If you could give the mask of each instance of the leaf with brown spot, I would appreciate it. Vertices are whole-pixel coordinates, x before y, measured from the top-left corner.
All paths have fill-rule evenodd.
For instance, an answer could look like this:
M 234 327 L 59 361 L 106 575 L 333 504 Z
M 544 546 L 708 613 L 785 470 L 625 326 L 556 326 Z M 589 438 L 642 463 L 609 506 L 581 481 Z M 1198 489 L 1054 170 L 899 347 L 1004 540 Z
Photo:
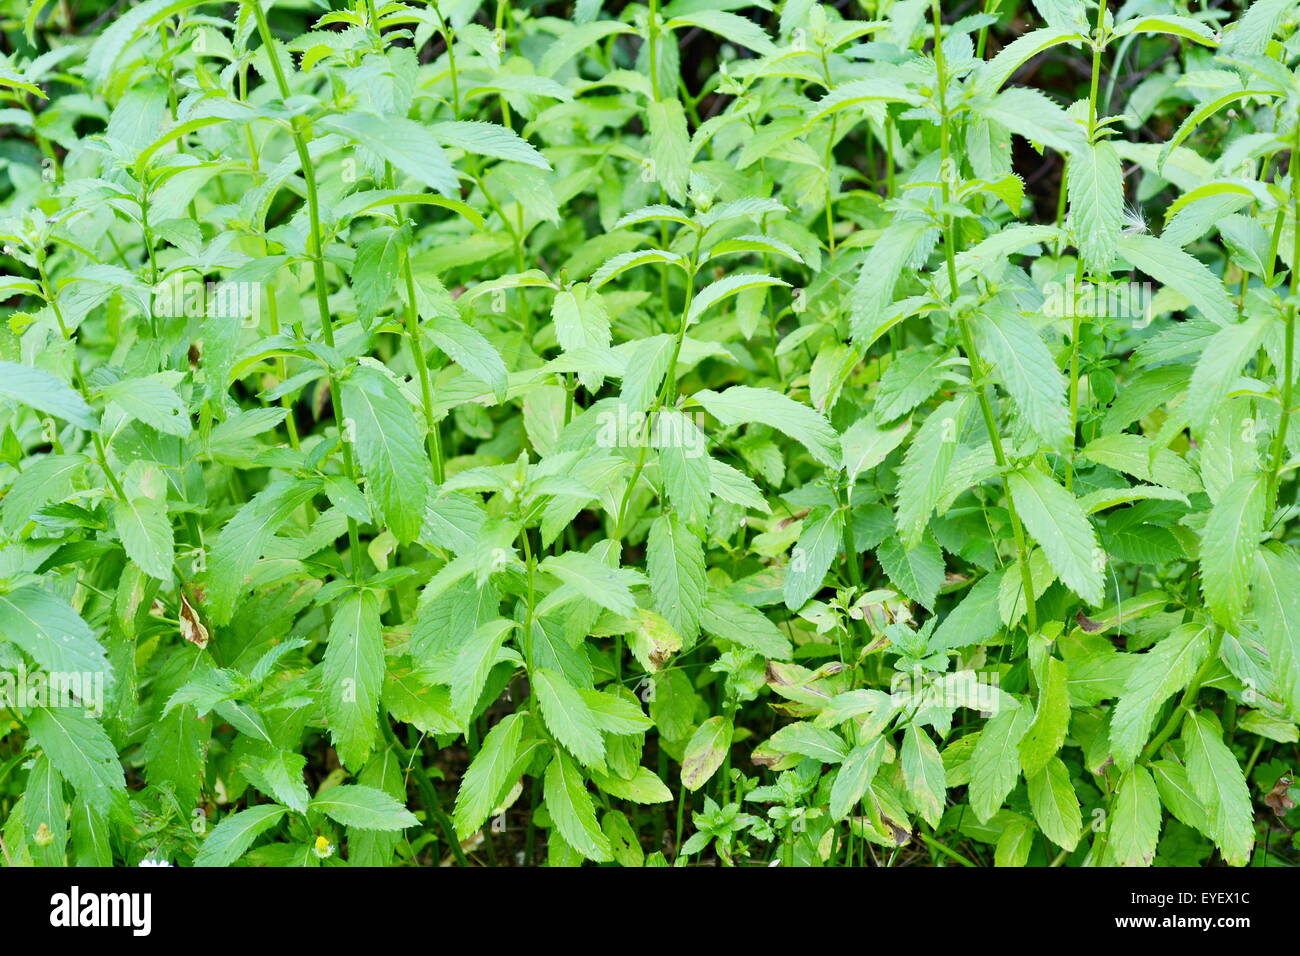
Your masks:
M 201 649 L 206 648 L 209 642 L 209 633 L 199 615 L 182 590 L 180 594 L 180 611 L 179 618 L 181 635 L 185 640 Z
M 1272 810 L 1277 817 L 1283 817 L 1297 805 L 1295 801 L 1288 793 L 1294 782 L 1294 778 L 1288 774 L 1279 777 L 1271 791 L 1264 796 L 1264 801 Z
M 1085 633 L 1095 633 L 1103 629 L 1104 625 L 1086 616 L 1080 608 L 1076 615 L 1076 623 Z

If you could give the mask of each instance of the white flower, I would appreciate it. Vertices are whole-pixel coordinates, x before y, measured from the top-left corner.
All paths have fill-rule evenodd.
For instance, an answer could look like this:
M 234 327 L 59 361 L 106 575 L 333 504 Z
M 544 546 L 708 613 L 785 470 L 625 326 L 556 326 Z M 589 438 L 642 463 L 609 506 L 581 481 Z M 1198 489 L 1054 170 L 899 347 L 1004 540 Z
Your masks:
M 150 858 L 144 858 L 138 865 L 141 867 L 170 867 L 174 865 L 165 860 Z

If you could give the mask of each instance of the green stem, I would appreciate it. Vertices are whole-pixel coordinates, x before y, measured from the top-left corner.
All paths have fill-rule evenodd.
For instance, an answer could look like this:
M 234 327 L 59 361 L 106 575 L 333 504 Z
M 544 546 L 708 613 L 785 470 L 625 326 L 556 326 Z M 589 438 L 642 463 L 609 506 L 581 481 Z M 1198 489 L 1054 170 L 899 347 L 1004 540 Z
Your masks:
M 1162 728 L 1143 750 L 1140 758 L 1144 763 L 1157 755 L 1160 749 L 1172 736 L 1194 705 L 1204 681 L 1218 660 L 1223 634 L 1222 628 L 1216 627 L 1212 636 L 1209 653 Z
M 1076 242 L 1076 260 L 1074 294 L 1075 301 L 1071 310 L 1070 379 L 1069 390 L 1069 433 L 1071 437 L 1071 447 L 1064 464 L 1064 483 L 1067 490 L 1072 490 L 1078 422 L 1079 370 L 1081 324 L 1077 299 L 1085 274 L 1084 260 Z M 1104 0 L 1098 6 L 1094 31 L 1089 104 L 1089 143 L 1096 137 L 1098 87 L 1101 68 L 1101 57 L 1105 45 L 1104 18 L 1107 6 Z
M 38 274 L 44 297 L 51 307 L 63 339 L 71 348 L 72 370 L 75 384 L 87 405 L 91 404 L 91 394 L 87 385 L 76 356 L 76 344 L 65 322 L 46 269 L 44 249 L 37 249 L 36 253 Z M 92 430 L 91 436 L 100 466 L 120 502 L 126 502 L 128 498 L 123 486 L 109 465 L 106 448 L 103 439 L 98 430 Z
M 1031 570 L 1024 532 L 1012 499 L 1006 473 L 1008 463 L 985 382 L 985 367 L 978 353 L 969 321 L 952 316 L 960 328 L 965 352 L 971 365 L 972 379 L 985 425 L 1002 478 L 1010 520 L 1016 545 L 1024 593 L 1028 629 L 1032 633 L 1037 632 L 1037 615 Z M 946 173 L 950 160 L 950 123 L 945 98 L 946 74 L 941 32 L 941 14 L 938 0 L 933 0 L 932 7 L 935 34 L 934 47 L 938 77 L 939 110 L 941 119 L 941 189 L 945 206 L 949 200 L 950 188 Z M 952 216 L 944 215 L 944 246 L 949 282 L 950 310 L 958 295 L 958 280 L 955 262 L 955 237 Z
M 317 181 L 307 145 L 309 134 L 298 117 L 294 117 L 290 128 L 305 184 L 310 228 L 308 251 L 312 262 L 315 297 L 325 343 L 333 349 L 335 345 L 334 328 L 328 302 Z M 252 7 L 260 36 L 268 57 L 281 99 L 288 100 L 291 92 L 278 56 L 266 16 L 259 0 L 251 0 Z M 347 521 L 352 578 L 360 580 L 361 553 L 357 521 L 349 516 Z M 337 420 L 341 426 L 346 420 L 342 396 L 335 373 L 331 369 L 328 379 Z M 341 444 L 344 471 L 350 480 L 357 482 L 357 471 L 350 444 L 345 439 Z
M 1286 451 L 1286 439 L 1294 398 L 1293 392 L 1295 329 L 1297 310 L 1296 300 L 1300 293 L 1300 122 L 1297 122 L 1290 155 L 1289 173 L 1291 181 L 1291 197 L 1294 221 L 1293 250 L 1290 281 L 1292 301 L 1288 307 L 1285 321 L 1284 358 L 1282 371 L 1281 416 L 1273 444 L 1266 499 L 1270 507 L 1274 506 L 1278 480 Z

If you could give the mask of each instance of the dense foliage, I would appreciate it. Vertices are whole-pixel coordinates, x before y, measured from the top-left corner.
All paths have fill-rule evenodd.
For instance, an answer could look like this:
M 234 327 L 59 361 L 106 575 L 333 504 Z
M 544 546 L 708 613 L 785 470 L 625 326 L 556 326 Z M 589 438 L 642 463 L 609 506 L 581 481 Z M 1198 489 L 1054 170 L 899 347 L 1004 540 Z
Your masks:
M 5 865 L 667 864 L 902 865 L 1282 865 L 1297 861 L 1291 768 L 1300 762 L 1300 543 L 1295 333 L 1300 279 L 1300 3 L 1258 0 L 1246 8 L 1166 0 L 1006 2 L 674 0 L 670 3 L 278 2 L 3 0 L 0 43 L 0 831 Z

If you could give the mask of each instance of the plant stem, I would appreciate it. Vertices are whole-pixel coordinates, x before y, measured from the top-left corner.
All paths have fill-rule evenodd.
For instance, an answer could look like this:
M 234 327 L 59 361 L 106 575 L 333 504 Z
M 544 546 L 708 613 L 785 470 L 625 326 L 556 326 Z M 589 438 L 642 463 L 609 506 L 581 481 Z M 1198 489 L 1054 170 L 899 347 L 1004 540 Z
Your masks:
M 324 263 L 319 201 L 315 172 L 307 146 L 309 134 L 296 116 L 289 125 L 305 183 L 310 227 L 308 251 L 312 262 L 315 297 L 325 343 L 333 349 L 335 345 L 333 321 L 330 313 Z M 274 42 L 265 13 L 259 0 L 251 0 L 252 7 L 261 39 L 269 60 L 281 98 L 286 101 L 291 94 Z M 359 581 L 362 554 L 357 521 L 349 516 L 347 521 L 352 577 Z M 328 377 L 332 400 L 341 431 L 346 418 L 341 392 L 334 372 L 330 369 Z M 356 484 L 357 472 L 350 444 L 346 439 L 341 442 L 344 469 L 348 478 Z
M 1218 659 L 1223 635 L 1223 628 L 1215 627 L 1209 650 L 1206 658 L 1182 696 L 1179 702 L 1159 732 L 1143 750 L 1140 759 L 1145 762 L 1151 760 L 1174 733 L 1194 704 L 1205 679 Z
M 1291 302 L 1287 309 L 1284 338 L 1284 361 L 1282 371 L 1281 415 L 1273 446 L 1265 500 L 1270 508 L 1274 507 L 1278 480 L 1286 450 L 1286 439 L 1294 398 L 1293 394 L 1295 330 L 1297 307 L 1296 299 L 1300 294 L 1300 121 L 1297 121 L 1291 149 L 1289 168 L 1293 217 L 1295 221 L 1290 281 L 1291 291 Z
M 1028 629 L 1032 633 L 1037 632 L 1037 617 L 1032 575 L 1024 533 L 1012 499 L 1006 473 L 1008 462 L 984 381 L 985 369 L 977 350 L 969 321 L 957 318 L 954 313 L 952 318 L 960 326 L 964 349 L 971 366 L 973 383 L 997 465 L 1000 469 L 1016 546 L 1024 593 Z M 945 101 L 946 72 L 941 37 L 941 14 L 938 0 L 933 0 L 932 6 L 935 34 L 934 46 L 938 76 L 939 111 L 941 118 L 941 187 L 944 204 L 949 201 L 950 187 L 946 173 L 950 163 L 950 120 Z M 955 238 L 952 216 L 944 215 L 944 246 L 950 290 L 950 312 L 955 313 L 951 306 L 958 296 L 958 278 L 955 263 Z
M 1084 260 L 1076 240 L 1076 262 L 1073 301 L 1071 312 L 1070 378 L 1069 389 L 1069 430 L 1071 446 L 1064 462 L 1064 485 L 1067 490 L 1072 490 L 1078 422 L 1079 369 L 1081 322 L 1078 305 L 1078 297 L 1085 275 Z M 1089 100 L 1089 144 L 1093 142 L 1096 133 L 1098 89 L 1102 54 L 1105 45 L 1104 18 L 1107 6 L 1104 0 L 1098 6 L 1094 35 Z

